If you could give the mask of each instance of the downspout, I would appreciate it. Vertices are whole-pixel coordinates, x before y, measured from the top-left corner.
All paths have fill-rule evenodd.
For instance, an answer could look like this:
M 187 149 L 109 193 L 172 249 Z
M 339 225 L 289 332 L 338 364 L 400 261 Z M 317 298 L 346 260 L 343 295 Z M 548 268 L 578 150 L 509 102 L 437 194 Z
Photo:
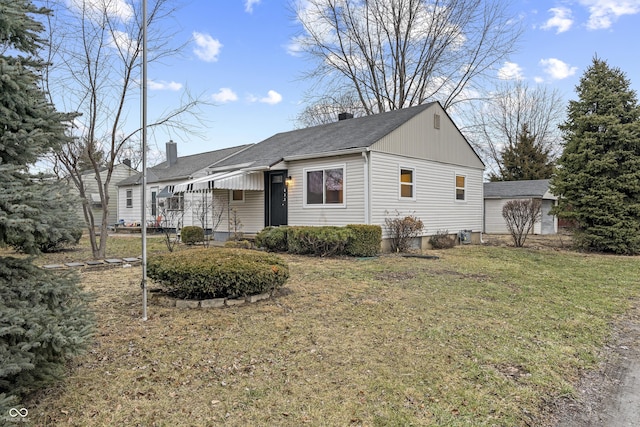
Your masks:
M 364 161 L 364 223 L 368 225 L 371 224 L 371 217 L 370 194 L 370 152 L 367 148 L 367 150 L 362 152 L 362 156 Z

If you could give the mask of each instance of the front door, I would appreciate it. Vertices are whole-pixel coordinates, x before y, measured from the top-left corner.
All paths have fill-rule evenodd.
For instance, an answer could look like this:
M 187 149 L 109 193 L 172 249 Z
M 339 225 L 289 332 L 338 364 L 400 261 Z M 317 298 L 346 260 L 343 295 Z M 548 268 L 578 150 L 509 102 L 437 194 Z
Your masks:
M 287 171 L 273 171 L 265 173 L 266 186 L 265 187 L 267 194 L 265 194 L 265 226 L 274 226 L 287 225 L 287 198 L 286 177 Z

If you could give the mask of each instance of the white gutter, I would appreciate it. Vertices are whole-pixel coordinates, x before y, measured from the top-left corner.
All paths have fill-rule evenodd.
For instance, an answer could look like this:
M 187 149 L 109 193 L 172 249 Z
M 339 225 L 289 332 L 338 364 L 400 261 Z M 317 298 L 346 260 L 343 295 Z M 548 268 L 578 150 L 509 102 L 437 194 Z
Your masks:
M 293 161 L 311 159 L 317 158 L 332 157 L 344 155 L 356 154 L 363 153 L 368 151 L 368 147 L 360 147 L 356 148 L 315 153 L 287 156 L 283 158 L 283 161 Z

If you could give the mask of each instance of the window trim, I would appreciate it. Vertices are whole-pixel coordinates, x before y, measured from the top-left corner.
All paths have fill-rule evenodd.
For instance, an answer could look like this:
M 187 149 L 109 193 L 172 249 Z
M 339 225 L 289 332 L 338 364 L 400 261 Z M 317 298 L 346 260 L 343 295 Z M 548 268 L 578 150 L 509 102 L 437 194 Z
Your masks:
M 320 209 L 328 208 L 331 209 L 342 209 L 347 207 L 347 193 L 346 189 L 347 187 L 346 172 L 347 170 L 345 162 L 341 164 L 335 164 L 315 167 L 303 168 L 303 208 Z M 326 186 L 325 171 L 334 169 L 342 169 L 342 203 L 326 203 Z M 323 203 L 311 204 L 307 203 L 308 194 L 307 193 L 307 176 L 309 172 L 315 172 L 318 171 L 323 171 Z
M 398 167 L 398 200 L 411 201 L 416 201 L 416 167 L 409 167 L 399 164 Z M 402 179 L 402 171 L 405 170 L 411 171 L 412 175 L 412 180 L 411 184 L 402 182 L 401 177 Z M 406 197 L 402 196 L 402 185 L 411 185 L 412 189 L 412 197 Z
M 125 205 L 127 209 L 133 208 L 133 189 L 126 189 L 125 194 Z
M 467 201 L 467 175 L 462 173 L 458 173 L 456 172 L 454 176 L 454 201 L 457 203 L 463 203 Z M 462 177 L 464 180 L 464 186 L 462 187 L 458 187 L 458 182 L 457 184 L 458 177 Z M 460 199 L 458 197 L 458 189 L 462 189 L 464 198 Z

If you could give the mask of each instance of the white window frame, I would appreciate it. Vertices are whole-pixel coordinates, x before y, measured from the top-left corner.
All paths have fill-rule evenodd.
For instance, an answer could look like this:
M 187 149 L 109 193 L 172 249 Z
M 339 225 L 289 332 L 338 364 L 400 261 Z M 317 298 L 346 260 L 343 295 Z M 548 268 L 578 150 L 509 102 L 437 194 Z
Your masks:
M 229 190 L 229 199 L 230 203 L 235 204 L 245 203 L 246 192 L 245 190 Z M 234 191 L 241 191 L 242 193 L 242 198 L 237 200 L 235 200 L 233 199 Z
M 126 189 L 125 192 L 125 205 L 127 209 L 133 208 L 133 189 Z
M 455 202 L 462 203 L 466 202 L 467 200 L 467 175 L 462 173 L 455 173 L 454 178 L 454 198 Z M 464 180 L 464 187 L 458 187 L 458 182 L 457 184 L 458 177 L 462 177 Z M 462 188 L 464 197 L 463 199 L 458 199 L 458 190 Z
M 416 201 L 416 168 L 399 165 L 398 168 L 398 200 L 407 200 Z M 402 171 L 405 170 L 411 171 L 412 175 L 412 180 L 411 184 L 402 182 L 401 177 L 402 179 Z M 412 188 L 412 197 L 406 197 L 402 196 L 402 185 L 410 185 Z
M 335 165 L 330 165 L 318 167 L 303 168 L 303 208 L 320 209 L 328 208 L 333 209 L 337 209 L 346 208 L 347 204 L 347 195 L 346 164 L 339 164 Z M 324 171 L 334 169 L 342 169 L 342 203 L 326 203 L 326 180 Z M 307 204 L 307 178 L 308 172 L 315 172 L 318 171 L 323 171 L 323 202 L 316 204 Z

